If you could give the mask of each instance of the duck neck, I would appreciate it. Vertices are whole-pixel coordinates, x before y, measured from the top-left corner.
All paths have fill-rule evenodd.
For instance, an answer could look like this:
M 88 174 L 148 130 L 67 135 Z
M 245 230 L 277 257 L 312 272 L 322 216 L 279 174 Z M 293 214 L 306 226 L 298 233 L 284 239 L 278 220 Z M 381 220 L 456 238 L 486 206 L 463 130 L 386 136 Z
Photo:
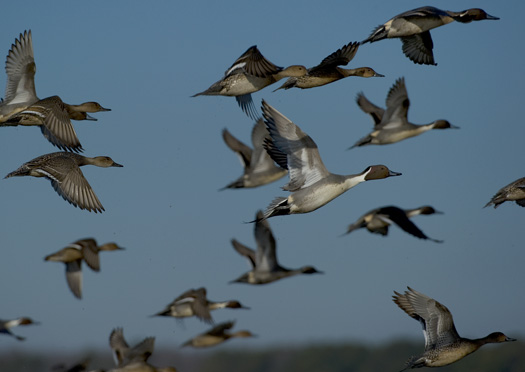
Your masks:
M 358 174 L 360 175 L 355 175 L 341 176 L 343 177 L 343 181 L 344 189 L 347 190 L 353 187 L 362 182 L 366 181 L 365 176 L 367 175 L 363 174 Z

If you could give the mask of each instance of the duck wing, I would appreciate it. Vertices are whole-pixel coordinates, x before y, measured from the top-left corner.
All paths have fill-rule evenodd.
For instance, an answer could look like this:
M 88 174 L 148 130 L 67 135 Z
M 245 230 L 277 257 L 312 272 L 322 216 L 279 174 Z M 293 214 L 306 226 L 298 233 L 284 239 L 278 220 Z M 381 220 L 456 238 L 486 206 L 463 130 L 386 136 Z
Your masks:
M 309 69 L 307 73 L 314 76 L 316 72 L 324 70 L 328 68 L 330 69 L 336 66 L 340 66 L 347 65 L 354 57 L 359 47 L 359 42 L 352 42 L 347 44 L 328 56 L 318 65 Z
M 242 244 L 235 239 L 232 239 L 231 242 L 232 245 L 237 252 L 248 259 L 253 269 L 257 268 L 256 267 L 256 251 Z
M 374 128 L 377 129 L 381 122 L 385 112 L 383 108 L 377 106 L 368 100 L 362 92 L 359 92 L 356 98 L 356 102 L 361 109 L 363 111 L 371 116 L 374 122 Z
M 433 42 L 429 31 L 425 31 L 411 36 L 401 37 L 402 43 L 402 49 L 404 54 L 412 61 L 417 64 L 437 65 L 434 60 L 433 51 Z
M 417 320 L 421 323 L 425 337 L 425 351 L 451 344 L 459 340 L 460 337 L 455 328 L 452 315 L 446 307 L 435 300 L 427 296 L 408 287 L 408 291 L 403 294 L 396 293 L 393 297 L 394 302 L 411 317 Z
M 391 129 L 402 125 L 407 122 L 407 116 L 410 103 L 407 92 L 404 79 L 402 76 L 394 84 L 389 91 L 386 100 L 386 110 L 384 114 L 382 122 L 380 125 L 376 125 L 376 129 Z
M 254 76 L 263 78 L 274 74 L 282 70 L 283 68 L 275 65 L 265 58 L 258 49 L 256 45 L 255 45 L 247 49 L 247 51 L 240 56 L 225 73 L 225 77 L 238 73 L 246 73 Z
M 6 103 L 15 104 L 25 102 L 29 105 L 38 100 L 35 89 L 34 78 L 36 67 L 34 59 L 32 39 L 31 31 L 25 30 L 10 48 L 6 61 L 6 65 L 7 81 L 5 95 L 4 99 Z
M 256 216 L 256 221 L 254 230 L 255 239 L 257 244 L 256 259 L 256 265 L 258 270 L 270 272 L 279 267 L 276 256 L 276 242 L 267 220 L 268 219 L 263 219 L 263 212 L 259 210 Z
M 263 100 L 262 106 L 265 123 L 270 135 L 270 139 L 266 141 L 266 149 L 268 153 L 278 165 L 289 170 L 290 182 L 282 188 L 285 190 L 296 191 L 309 186 L 324 178 L 330 174 L 323 163 L 316 145 L 312 138 L 305 133 L 296 125 L 290 120 Z

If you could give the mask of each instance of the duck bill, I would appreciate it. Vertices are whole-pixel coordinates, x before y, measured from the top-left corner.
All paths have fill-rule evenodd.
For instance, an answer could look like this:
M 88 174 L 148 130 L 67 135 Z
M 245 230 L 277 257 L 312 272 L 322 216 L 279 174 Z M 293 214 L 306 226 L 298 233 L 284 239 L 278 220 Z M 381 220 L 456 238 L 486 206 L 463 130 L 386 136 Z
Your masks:
M 374 77 L 385 77 L 385 75 L 380 74 L 376 72 L 373 76 Z
M 506 337 L 505 342 L 517 341 L 517 339 L 508 337 Z
M 110 166 L 115 167 L 122 167 L 124 166 L 115 162 Z
M 501 18 L 493 16 L 488 14 L 486 14 L 486 20 L 498 20 Z
M 395 176 L 399 176 L 403 174 L 399 172 L 395 172 L 390 170 L 388 176 L 390 177 Z

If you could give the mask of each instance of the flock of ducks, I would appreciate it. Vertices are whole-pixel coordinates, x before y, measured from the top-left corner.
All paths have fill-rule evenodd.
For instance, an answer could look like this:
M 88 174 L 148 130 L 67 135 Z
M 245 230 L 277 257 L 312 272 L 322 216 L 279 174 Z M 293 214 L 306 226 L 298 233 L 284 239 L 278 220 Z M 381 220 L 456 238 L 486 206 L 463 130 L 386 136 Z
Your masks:
M 83 149 L 72 124 L 71 120 L 98 120 L 87 113 L 111 111 L 96 102 L 86 102 L 79 105 L 73 105 L 63 102 L 60 97 L 55 96 L 39 99 L 36 94 L 34 78 L 36 72 L 31 31 L 24 31 L 15 42 L 9 51 L 6 61 L 7 85 L 4 99 L 0 104 L 0 126 L 38 126 L 45 138 L 55 146 L 64 151 L 46 154 L 35 158 L 25 163 L 16 170 L 8 174 L 5 178 L 23 176 L 44 177 L 50 180 L 55 191 L 67 201 L 76 207 L 97 213 L 105 210 L 80 169 L 80 165 L 94 165 L 100 167 L 123 167 L 105 155 L 91 158 L 79 154 Z
M 436 65 L 433 55 L 433 45 L 429 30 L 455 21 L 463 23 L 474 21 L 499 19 L 480 9 L 470 9 L 460 12 L 446 11 L 427 6 L 399 14 L 378 27 L 363 42 L 350 42 L 322 60 L 319 65 L 309 68 L 299 65 L 280 67 L 267 60 L 255 46 L 251 47 L 228 68 L 223 78 L 195 96 L 206 95 L 234 96 L 241 108 L 255 123 L 252 132 L 252 149 L 237 139 L 225 129 L 222 134 L 225 144 L 240 157 L 244 166 L 243 175 L 223 188 L 255 188 L 275 181 L 288 174 L 290 180 L 283 188 L 290 195 L 275 198 L 264 211 L 258 210 L 253 221 L 256 249 L 251 249 L 234 239 L 230 242 L 235 250 L 250 261 L 252 269 L 231 282 L 255 285 L 266 284 L 295 275 L 323 273 L 312 266 L 290 269 L 281 266 L 277 260 L 276 243 L 268 222 L 270 217 L 313 212 L 362 182 L 402 175 L 383 165 L 371 165 L 358 174 L 340 175 L 329 172 L 323 162 L 314 140 L 290 119 L 263 100 L 261 118 L 250 95 L 287 77 L 287 81 L 275 90 L 295 88 L 307 89 L 322 86 L 350 76 L 384 77 L 369 67 L 350 69 L 341 68 L 352 60 L 361 45 L 389 38 L 401 38 L 403 54 L 416 64 Z M 107 156 L 86 157 L 77 153 L 83 151 L 70 120 L 96 120 L 87 113 L 110 111 L 94 101 L 72 106 L 64 103 L 57 95 L 40 100 L 36 94 L 34 80 L 36 69 L 33 54 L 31 31 L 25 31 L 12 46 L 6 60 L 7 84 L 5 98 L 0 104 L 0 126 L 39 126 L 47 140 L 63 151 L 40 156 L 26 163 L 5 177 L 25 176 L 44 177 L 50 180 L 55 191 L 73 206 L 97 213 L 105 210 L 80 170 L 80 166 L 123 167 Z M 421 323 L 425 337 L 425 352 L 409 359 L 405 368 L 437 367 L 454 363 L 487 343 L 515 341 L 499 332 L 474 340 L 460 337 L 455 328 L 450 311 L 437 301 L 409 287 L 403 295 L 394 291 L 393 301 L 407 314 Z M 361 93 L 357 95 L 357 105 L 374 119 L 374 130 L 351 147 L 392 144 L 434 129 L 457 128 L 444 119 L 423 125 L 411 124 L 407 118 L 409 101 L 404 78 L 399 78 L 388 92 L 385 109 L 373 104 Z M 99 251 L 123 250 L 115 242 L 98 246 L 94 238 L 77 240 L 65 248 L 45 257 L 46 261 L 65 263 L 67 284 L 76 298 L 82 298 L 82 260 L 94 271 L 100 271 Z M 365 227 L 372 233 L 387 235 L 389 226 L 393 223 L 417 238 L 440 242 L 425 235 L 410 219 L 416 215 L 442 213 L 429 206 L 412 209 L 386 206 L 369 211 L 348 227 L 346 234 Z M 194 316 L 206 323 L 213 324 L 211 311 L 223 308 L 249 309 L 236 300 L 209 301 L 205 287 L 185 291 L 154 316 L 181 319 Z M 150 337 L 132 348 L 126 343 L 121 327 L 111 331 L 109 344 L 115 355 L 116 367 L 110 371 L 176 371 L 173 367 L 156 368 L 146 361 L 153 352 L 154 338 Z M 224 322 L 185 342 L 182 346 L 203 347 L 213 346 L 232 338 L 255 337 L 250 331 L 245 330 L 229 333 L 235 322 Z M 525 207 L 525 178 L 521 178 L 498 191 L 487 205 L 497 206 L 506 201 L 513 201 Z M 0 333 L 12 334 L 9 328 L 36 323 L 29 318 L 24 317 L 0 322 Z

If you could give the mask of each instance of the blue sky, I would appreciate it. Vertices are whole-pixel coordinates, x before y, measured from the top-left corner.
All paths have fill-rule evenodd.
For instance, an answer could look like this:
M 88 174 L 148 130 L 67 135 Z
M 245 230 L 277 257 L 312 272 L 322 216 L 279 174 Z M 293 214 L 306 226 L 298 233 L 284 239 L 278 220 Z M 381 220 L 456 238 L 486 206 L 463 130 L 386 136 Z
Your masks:
M 158 347 L 175 347 L 208 327 L 194 318 L 184 321 L 184 328 L 169 318 L 149 318 L 186 289 L 206 286 L 211 300 L 238 299 L 252 310 L 220 310 L 212 313 L 216 322 L 237 319 L 236 328 L 253 330 L 258 339 L 230 341 L 230 347 L 354 340 L 376 343 L 406 336 L 422 340 L 420 327 L 391 301 L 392 290 L 403 291 L 408 285 L 444 303 L 453 313 L 459 334 L 466 337 L 480 337 L 497 330 L 513 337 L 525 334 L 523 285 L 525 278 L 522 233 L 525 209 L 507 202 L 496 210 L 483 207 L 498 189 L 524 175 L 521 164 L 525 130 L 521 121 L 524 79 L 523 69 L 524 47 L 518 29 L 525 6 L 522 2 L 442 1 L 431 5 L 455 11 L 477 6 L 502 19 L 468 24 L 454 23 L 432 31 L 437 67 L 415 65 L 402 54 L 400 40 L 387 40 L 362 46 L 348 67 L 371 66 L 385 78 L 349 78 L 321 88 L 272 92 L 276 84 L 252 95 L 258 107 L 263 98 L 315 139 L 326 167 L 334 173 L 355 174 L 372 164 L 385 164 L 403 176 L 362 184 L 311 214 L 270 218 L 281 265 L 292 268 L 312 264 L 326 274 L 297 277 L 258 287 L 227 283 L 249 269 L 246 261 L 230 247 L 232 237 L 254 248 L 253 226 L 245 223 L 276 196 L 286 196 L 284 179 L 258 189 L 217 191 L 242 173 L 238 160 L 220 138 L 223 127 L 248 145 L 252 124 L 231 97 L 189 97 L 219 80 L 226 69 L 251 45 L 257 45 L 265 57 L 277 65 L 303 64 L 310 68 L 348 42 L 364 40 L 377 25 L 402 12 L 422 5 L 419 1 L 369 2 L 268 1 L 264 3 L 198 1 L 194 2 L 112 2 L 6 3 L 0 36 L 0 54 L 6 55 L 15 38 L 26 29 L 32 29 L 37 72 L 35 80 L 38 97 L 58 95 L 68 104 L 96 100 L 113 111 L 95 114 L 99 121 L 73 123 L 87 156 L 108 155 L 125 168 L 86 167 L 82 170 L 107 211 L 96 215 L 73 207 L 57 196 L 46 179 L 16 178 L 0 181 L 3 265 L 0 271 L 1 319 L 26 315 L 40 321 L 42 325 L 14 330 L 28 338 L 24 343 L 0 336 L 2 350 L 82 350 L 89 347 L 106 348 L 110 329 L 121 325 L 131 340 L 156 335 Z M 345 150 L 372 129 L 372 120 L 355 105 L 355 95 L 362 90 L 373 103 L 383 106 L 389 87 L 404 75 L 411 104 L 409 120 L 420 125 L 443 117 L 461 129 L 431 132 L 396 144 Z M 419 240 L 393 227 L 386 239 L 361 230 L 340 238 L 348 225 L 370 209 L 386 205 L 414 208 L 428 203 L 446 214 L 417 217 L 416 224 L 430 237 L 446 241 L 442 244 Z M 63 265 L 42 261 L 45 256 L 82 237 L 94 237 L 101 243 L 115 240 L 126 251 L 102 253 L 100 274 L 84 268 L 83 300 L 76 300 L 66 286 Z M 36 156 L 56 151 L 35 128 L 0 128 L 0 147 L 3 152 L 0 173 L 4 175 Z

